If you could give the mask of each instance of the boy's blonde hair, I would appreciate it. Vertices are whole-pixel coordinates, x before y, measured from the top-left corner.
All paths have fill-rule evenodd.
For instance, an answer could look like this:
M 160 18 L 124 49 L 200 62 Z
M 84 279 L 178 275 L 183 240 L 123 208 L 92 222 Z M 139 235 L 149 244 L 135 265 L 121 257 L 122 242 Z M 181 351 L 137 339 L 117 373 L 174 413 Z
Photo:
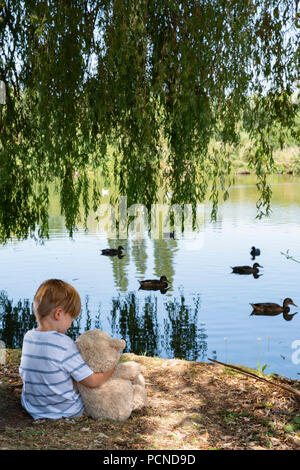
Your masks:
M 72 318 L 76 318 L 79 314 L 81 309 L 81 302 L 80 297 L 76 289 L 69 284 L 61 280 L 55 279 L 49 279 L 42 283 L 35 294 L 33 302 L 34 312 L 37 318 L 43 318 L 49 315 L 54 308 L 61 307 L 65 312 L 70 314 Z

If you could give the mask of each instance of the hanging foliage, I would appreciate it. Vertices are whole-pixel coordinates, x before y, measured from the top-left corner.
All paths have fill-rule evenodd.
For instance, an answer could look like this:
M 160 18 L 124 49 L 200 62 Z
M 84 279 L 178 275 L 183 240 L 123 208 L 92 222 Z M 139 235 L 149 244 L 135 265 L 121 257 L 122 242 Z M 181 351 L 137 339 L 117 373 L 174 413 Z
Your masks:
M 241 126 L 247 131 L 253 144 L 249 157 L 249 166 L 255 169 L 259 191 L 258 216 L 269 211 L 271 194 L 266 175 L 273 169 L 272 138 L 275 123 L 282 143 L 287 130 L 296 136 L 295 122 L 298 106 L 295 96 L 299 70 L 299 26 L 296 0 L 32 0 L 0 0 L 0 80 L 5 84 L 6 94 L 5 104 L 0 104 L 0 238 L 3 242 L 13 236 L 26 237 L 38 230 L 39 237 L 48 236 L 49 183 L 56 181 L 66 225 L 71 234 L 79 220 L 81 205 L 83 201 L 85 221 L 91 209 L 102 201 L 96 185 L 90 192 L 88 170 L 100 169 L 128 199 L 128 204 L 139 203 L 149 205 L 156 201 L 159 187 L 172 194 L 171 203 L 197 203 L 210 196 L 215 214 L 220 191 L 226 199 L 231 178 L 230 148 L 238 144 Z

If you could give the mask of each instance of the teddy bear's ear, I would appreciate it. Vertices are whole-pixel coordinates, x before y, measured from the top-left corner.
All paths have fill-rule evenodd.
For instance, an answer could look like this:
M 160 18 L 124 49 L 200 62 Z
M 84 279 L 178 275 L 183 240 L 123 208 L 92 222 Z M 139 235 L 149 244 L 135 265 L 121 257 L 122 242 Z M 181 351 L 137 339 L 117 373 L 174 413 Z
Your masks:
M 113 340 L 113 344 L 112 346 L 118 351 L 119 351 L 123 350 L 126 346 L 126 342 L 122 339 L 115 339 Z
M 82 356 L 86 356 L 92 353 L 94 349 L 94 345 L 92 340 L 89 336 L 85 336 L 81 335 L 80 337 L 76 339 L 75 344 L 76 342 L 77 347 L 82 355 Z

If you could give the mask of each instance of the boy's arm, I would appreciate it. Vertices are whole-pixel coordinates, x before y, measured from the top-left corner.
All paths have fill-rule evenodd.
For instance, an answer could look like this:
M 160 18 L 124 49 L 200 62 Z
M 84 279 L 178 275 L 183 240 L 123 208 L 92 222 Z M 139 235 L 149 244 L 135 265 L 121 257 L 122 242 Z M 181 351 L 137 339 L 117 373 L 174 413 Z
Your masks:
M 109 371 L 102 373 L 95 373 L 95 372 L 89 376 L 79 382 L 80 383 L 87 387 L 92 388 L 100 387 L 102 385 L 110 378 L 113 373 L 115 369 L 115 367 Z

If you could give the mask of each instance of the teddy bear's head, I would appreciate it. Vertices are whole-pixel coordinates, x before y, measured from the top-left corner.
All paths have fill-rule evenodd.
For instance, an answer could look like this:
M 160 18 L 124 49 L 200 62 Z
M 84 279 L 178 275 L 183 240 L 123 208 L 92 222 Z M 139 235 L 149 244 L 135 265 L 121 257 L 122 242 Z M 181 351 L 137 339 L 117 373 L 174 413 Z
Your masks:
M 118 363 L 120 356 L 120 352 L 125 348 L 126 344 L 124 340 L 120 339 L 113 339 L 109 334 L 97 329 L 87 331 L 77 338 L 76 344 L 84 360 L 94 372 L 105 372 L 111 369 Z

